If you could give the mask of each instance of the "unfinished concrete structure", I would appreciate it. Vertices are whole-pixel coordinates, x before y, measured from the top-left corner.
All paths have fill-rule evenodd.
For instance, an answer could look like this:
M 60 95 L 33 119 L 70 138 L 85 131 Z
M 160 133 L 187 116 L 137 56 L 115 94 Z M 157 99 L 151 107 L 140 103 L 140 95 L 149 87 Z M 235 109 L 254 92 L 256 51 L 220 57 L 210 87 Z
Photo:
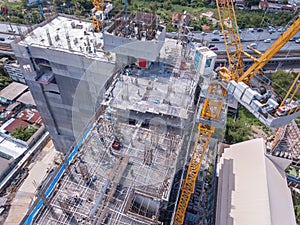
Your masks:
M 182 178 L 183 167 L 186 162 L 188 153 L 194 140 L 196 115 L 200 93 L 200 83 L 203 79 L 199 76 L 214 68 L 215 54 L 211 54 L 207 64 L 206 60 L 209 49 L 205 48 L 201 50 L 195 60 L 196 49 L 188 47 L 184 48 L 175 40 L 169 40 L 164 43 L 156 40 L 165 32 L 163 27 L 158 26 L 158 36 L 150 40 L 134 40 L 142 45 L 149 41 L 151 46 L 156 44 L 162 46 L 155 56 L 149 56 L 146 48 L 144 56 L 139 52 L 125 55 L 123 51 L 128 45 L 114 48 L 116 56 L 117 65 L 129 64 L 116 71 L 102 96 L 96 98 L 99 103 L 98 118 L 89 132 L 72 151 L 53 179 L 51 184 L 45 183 L 41 190 L 46 190 L 42 202 L 37 200 L 38 203 L 26 220 L 29 224 L 34 221 L 38 224 L 79 224 L 83 223 L 98 224 L 171 224 Z M 113 31 L 109 31 L 103 35 L 108 35 L 119 40 L 120 36 Z M 196 64 L 198 69 L 194 69 Z
M 165 27 L 156 24 L 157 17 L 152 14 L 138 14 L 134 22 L 121 31 L 130 32 L 131 40 L 126 36 L 122 38 L 117 31 L 124 22 L 117 23 L 122 20 L 117 20 L 104 34 L 91 32 L 91 23 L 71 16 L 63 15 L 57 15 L 37 26 L 25 36 L 20 38 L 13 46 L 14 51 L 36 103 L 37 107 L 54 142 L 56 149 L 66 153 L 76 142 L 88 125 L 92 123 L 101 101 L 97 96 L 102 96 L 111 83 L 114 73 L 126 65 L 139 61 L 139 58 L 148 63 L 157 59 L 165 37 Z M 135 28 L 131 29 L 134 23 Z M 104 48 L 103 38 L 105 43 Z
M 63 16 L 55 17 L 35 29 L 15 46 L 17 56 L 26 74 L 30 87 L 36 89 L 33 95 L 40 106 L 53 137 L 58 139 L 57 145 L 61 142 L 65 148 L 73 143 L 77 137 L 81 138 L 51 180 L 43 185 L 31 212 L 23 221 L 27 224 L 79 224 L 83 223 L 96 224 L 171 224 L 183 175 L 183 169 L 194 140 L 196 130 L 194 126 L 199 119 L 196 113 L 203 102 L 199 101 L 199 96 L 205 95 L 205 89 L 200 93 L 201 85 L 207 88 L 213 71 L 216 55 L 207 48 L 196 49 L 193 45 L 181 45 L 179 41 L 173 40 L 165 41 L 165 27 L 156 24 L 157 17 L 152 14 L 139 13 L 131 20 L 125 18 L 118 20 L 104 32 L 104 50 L 100 51 L 95 47 L 100 38 L 88 31 L 86 22 Z M 67 31 L 63 42 L 57 44 L 61 39 L 60 27 Z M 74 37 L 77 30 L 82 30 L 84 38 Z M 42 38 L 44 33 L 43 46 L 38 46 L 36 39 Z M 52 32 L 58 32 L 58 36 L 52 41 Z M 59 146 L 59 150 L 64 151 L 63 147 Z M 113 54 L 104 51 L 109 49 Z M 58 27 L 58 23 L 65 25 Z
M 192 61 L 186 61 L 181 55 L 182 46 L 173 41 L 166 42 L 161 51 L 162 61 L 152 63 L 148 69 L 142 69 L 133 64 L 121 70 L 115 75 L 111 85 L 105 93 L 105 97 L 101 104 L 101 111 L 99 119 L 92 130 L 86 141 L 77 153 L 76 158 L 67 169 L 41 215 L 37 220 L 37 224 L 79 224 L 83 223 L 98 224 L 154 224 L 171 223 L 179 188 L 182 167 L 185 161 L 193 126 L 195 109 L 194 96 L 199 78 L 198 73 L 190 70 Z
M 27 83 L 35 100 L 37 107 L 54 142 L 56 149 L 62 152 L 68 152 L 75 141 L 82 133 L 85 128 L 93 121 L 93 117 L 97 109 L 95 105 L 97 96 L 104 90 L 115 69 L 114 56 L 102 49 L 103 45 L 102 34 L 90 32 L 91 22 L 64 15 L 58 15 L 34 27 L 32 31 L 17 41 L 13 46 L 14 51 L 25 77 Z
M 106 31 L 104 35 L 105 50 L 115 53 L 126 58 L 129 57 L 133 57 L 136 59 L 142 58 L 151 61 L 156 61 L 162 47 L 164 43 L 165 39 L 166 30 L 164 26 L 158 24 L 158 19 L 157 15 L 149 13 L 141 12 L 137 12 L 135 16 L 132 15 L 123 17 L 118 18 Z

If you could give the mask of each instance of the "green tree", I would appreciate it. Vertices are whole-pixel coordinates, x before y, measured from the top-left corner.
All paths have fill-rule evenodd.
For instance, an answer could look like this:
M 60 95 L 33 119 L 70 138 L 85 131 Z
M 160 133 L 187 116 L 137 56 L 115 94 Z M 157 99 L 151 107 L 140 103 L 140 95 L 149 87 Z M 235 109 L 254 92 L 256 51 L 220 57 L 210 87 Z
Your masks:
M 155 2 L 151 3 L 150 4 L 150 9 L 153 13 L 154 12 L 158 9 L 158 4 Z
M 297 75 L 298 74 L 293 72 L 289 73 L 287 72 L 282 70 L 278 70 L 278 71 L 270 75 L 273 83 L 272 85 L 276 93 L 280 95 L 283 98 L 286 94 L 288 90 L 292 84 Z M 300 95 L 299 90 L 297 94 L 296 93 L 296 98 L 300 99 Z
M 300 220 L 300 205 L 295 205 L 294 207 L 296 219 L 299 223 Z
M 258 5 L 260 1 L 261 0 L 245 0 L 245 2 L 247 6 Z
M 173 10 L 173 6 L 171 1 L 169 0 L 167 0 L 164 4 L 164 9 L 167 10 L 171 10 L 172 11 Z
M 248 140 L 253 135 L 253 131 L 251 130 L 251 126 L 253 125 L 257 127 L 260 127 L 268 136 L 271 132 L 271 130 L 269 129 L 263 124 L 244 107 L 242 105 L 239 109 L 238 113 L 238 117 L 239 118 L 234 121 L 232 117 L 227 117 L 226 129 L 224 138 L 226 143 L 231 144 L 232 144 Z
M 12 81 L 10 77 L 4 75 L 4 71 L 3 67 L 0 67 L 0 90 L 1 90 L 10 84 Z
M 192 7 L 205 7 L 206 1 L 204 0 L 194 0 L 191 4 Z
M 12 81 L 9 77 L 0 75 L 0 90 L 1 90 L 10 84 Z
M 249 140 L 249 137 L 251 134 L 252 133 L 250 128 L 246 125 L 244 120 L 241 120 L 239 119 L 235 121 L 230 117 L 227 118 L 227 119 L 225 135 L 225 142 L 228 144 L 233 144 L 244 141 Z
M 28 126 L 27 128 L 22 127 L 24 126 L 20 126 L 16 128 L 11 134 L 11 136 L 15 137 L 16 138 L 21 140 L 26 141 L 35 133 L 37 129 L 36 128 L 32 126 Z

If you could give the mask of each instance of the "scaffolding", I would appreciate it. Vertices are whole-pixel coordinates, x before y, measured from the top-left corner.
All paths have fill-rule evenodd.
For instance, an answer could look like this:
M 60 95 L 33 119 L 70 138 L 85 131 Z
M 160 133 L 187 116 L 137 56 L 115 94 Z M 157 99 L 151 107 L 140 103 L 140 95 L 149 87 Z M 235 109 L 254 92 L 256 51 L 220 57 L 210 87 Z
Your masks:
M 62 177 L 48 204 L 37 222 L 43 224 L 116 224 L 120 225 L 135 224 L 140 225 L 147 224 L 159 224 L 172 218 L 172 210 L 176 201 L 173 197 L 177 195 L 178 189 L 173 190 L 174 179 L 182 176 L 177 174 L 180 169 L 188 151 L 185 146 L 193 129 L 186 129 L 194 122 L 195 106 L 194 93 L 198 84 L 199 76 L 193 68 L 192 62 L 182 55 L 182 47 L 173 40 L 165 44 L 161 52 L 161 62 L 154 62 L 148 69 L 142 69 L 134 64 L 122 68 L 115 76 L 112 85 L 108 88 L 101 106 L 103 110 L 90 134 L 83 145 L 77 153 L 75 159 L 66 171 L 66 175 Z M 155 22 L 154 18 L 150 16 L 148 21 Z M 172 197 L 172 203 L 168 200 Z

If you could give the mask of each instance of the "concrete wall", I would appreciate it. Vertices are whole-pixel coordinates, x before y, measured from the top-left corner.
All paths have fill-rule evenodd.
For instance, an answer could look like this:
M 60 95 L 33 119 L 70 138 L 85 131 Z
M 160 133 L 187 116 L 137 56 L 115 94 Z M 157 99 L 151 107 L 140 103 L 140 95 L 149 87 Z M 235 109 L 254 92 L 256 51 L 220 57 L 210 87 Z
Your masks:
M 103 93 L 105 84 L 115 71 L 115 65 L 114 63 L 97 60 L 85 56 L 79 53 L 73 53 L 32 46 L 28 46 L 29 50 L 23 46 L 16 44 L 13 47 L 28 85 L 36 102 L 38 109 L 57 150 L 66 153 L 78 138 L 88 124 L 93 121 L 94 115 L 97 110 L 96 103 L 99 94 Z M 41 84 L 36 81 L 37 74 L 35 62 L 36 58 L 44 59 L 49 61 L 49 67 L 52 71 L 54 76 L 52 83 L 46 84 Z M 29 65 L 31 69 L 24 69 L 23 65 Z
M 163 29 L 160 35 L 157 40 L 145 41 L 141 41 L 136 39 L 132 39 L 124 37 L 118 37 L 111 34 L 107 32 L 103 34 L 104 42 L 104 46 L 105 50 L 113 52 L 117 54 L 129 56 L 131 56 L 135 58 L 142 58 L 151 61 L 156 61 L 162 47 L 164 43 L 166 31 Z

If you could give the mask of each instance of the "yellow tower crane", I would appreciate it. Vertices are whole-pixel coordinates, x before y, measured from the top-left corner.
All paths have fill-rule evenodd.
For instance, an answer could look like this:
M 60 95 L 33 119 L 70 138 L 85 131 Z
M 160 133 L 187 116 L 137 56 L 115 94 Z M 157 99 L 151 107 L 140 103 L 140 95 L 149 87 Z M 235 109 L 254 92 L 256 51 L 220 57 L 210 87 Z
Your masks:
M 93 14 L 92 19 L 93 30 L 98 33 L 99 32 L 102 30 L 103 26 L 103 20 L 105 19 L 104 14 L 104 0 L 100 3 L 100 0 L 93 0 L 94 9 L 93 7 L 92 12 Z
M 256 50 L 254 51 L 262 56 L 257 59 L 242 51 L 242 46 L 241 44 L 232 0 L 217 0 L 217 5 L 228 58 L 229 69 L 224 67 L 220 71 L 219 76 L 223 82 L 234 81 L 248 83 L 251 78 L 278 52 L 283 45 L 299 31 L 300 27 L 300 15 L 292 24 L 281 36 L 278 40 L 274 42 L 268 50 L 264 54 Z M 194 189 L 202 161 L 208 147 L 211 135 L 214 132 L 215 128 L 208 123 L 198 123 L 198 133 L 188 168 L 186 177 L 181 187 L 181 192 L 174 218 L 174 225 L 183 225 L 186 210 L 191 196 L 194 192 Z M 226 97 L 226 90 L 221 88 L 219 84 L 213 83 L 208 87 L 208 96 L 214 94 L 214 98 L 206 98 L 200 115 L 205 121 L 218 120 L 219 118 L 223 104 L 222 97 Z M 244 68 L 242 58 L 242 54 L 246 55 L 253 59 L 254 63 L 245 73 Z M 298 90 L 300 85 L 298 83 L 295 89 Z M 294 87 L 296 83 L 295 81 L 292 86 Z M 287 95 L 292 91 L 290 89 Z M 292 97 L 296 94 L 293 92 Z
M 216 0 L 219 18 L 226 49 L 227 56 L 228 60 L 229 68 L 226 72 L 227 77 L 223 76 L 223 79 L 228 80 L 237 80 L 239 76 L 241 76 L 244 72 L 244 67 L 242 55 L 242 46 L 239 33 L 239 29 L 237 24 L 236 17 L 234 9 L 234 3 L 230 0 Z

